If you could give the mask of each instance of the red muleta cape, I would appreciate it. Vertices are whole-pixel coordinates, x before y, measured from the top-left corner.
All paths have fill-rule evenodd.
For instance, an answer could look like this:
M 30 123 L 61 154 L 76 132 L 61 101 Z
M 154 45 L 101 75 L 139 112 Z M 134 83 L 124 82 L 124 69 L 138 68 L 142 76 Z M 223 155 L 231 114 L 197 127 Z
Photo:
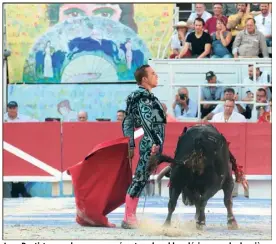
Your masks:
M 84 226 L 104 226 L 108 227 L 109 223 L 106 215 L 114 210 L 123 204 L 124 204 L 127 190 L 130 184 L 131 184 L 132 176 L 131 168 L 128 157 L 128 150 L 129 138 L 125 137 L 114 140 L 105 142 L 98 145 L 89 153 L 83 161 L 67 169 L 68 174 L 70 174 L 72 178 L 72 182 L 74 190 L 77 214 L 76 219 L 77 223 Z

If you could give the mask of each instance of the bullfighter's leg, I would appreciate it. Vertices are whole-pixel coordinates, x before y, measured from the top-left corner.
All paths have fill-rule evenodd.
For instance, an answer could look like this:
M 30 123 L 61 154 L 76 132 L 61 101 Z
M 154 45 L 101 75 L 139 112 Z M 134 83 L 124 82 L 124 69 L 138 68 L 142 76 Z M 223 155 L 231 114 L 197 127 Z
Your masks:
M 166 226 L 170 226 L 171 224 L 171 218 L 176 206 L 177 202 L 178 199 L 181 192 L 181 188 L 176 188 L 172 186 L 170 186 L 169 191 L 170 199 L 168 205 L 168 214 L 166 220 L 164 224 Z
M 140 156 L 134 177 L 131 184 L 128 189 L 126 197 L 125 213 L 123 222 L 122 223 L 122 228 L 128 229 L 137 228 L 137 224 L 136 211 L 139 199 L 140 196 L 150 176 L 146 169 L 147 163 L 149 160 L 152 145 L 145 137 L 141 140 L 140 145 Z
M 238 225 L 234 216 L 232 208 L 233 204 L 232 199 L 232 193 L 234 186 L 234 182 L 232 176 L 230 177 L 228 177 L 224 183 L 223 187 L 222 187 L 224 194 L 224 202 L 225 206 L 227 209 L 227 223 L 228 229 L 238 229 Z

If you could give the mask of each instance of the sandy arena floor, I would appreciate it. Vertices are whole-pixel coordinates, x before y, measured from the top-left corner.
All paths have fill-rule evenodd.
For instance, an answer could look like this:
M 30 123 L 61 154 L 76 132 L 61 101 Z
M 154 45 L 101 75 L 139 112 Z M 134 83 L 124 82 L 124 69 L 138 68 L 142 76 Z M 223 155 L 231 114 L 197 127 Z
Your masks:
M 272 238 L 271 217 L 271 200 L 261 200 L 247 199 L 240 197 L 234 199 L 234 213 L 240 228 L 234 231 L 228 230 L 226 224 L 226 210 L 222 199 L 211 199 L 208 204 L 206 210 L 206 229 L 200 232 L 195 229 L 195 223 L 193 219 L 196 208 L 184 206 L 179 200 L 178 206 L 173 216 L 173 226 L 167 229 L 163 228 L 162 225 L 166 218 L 168 198 L 156 197 L 151 197 L 146 199 L 146 206 L 143 213 L 143 208 L 145 199 L 141 198 L 139 203 L 138 216 L 141 221 L 141 227 L 137 230 L 125 230 L 120 228 L 120 224 L 123 217 L 124 210 L 124 206 L 117 209 L 108 215 L 109 221 L 116 224 L 118 228 L 81 227 L 75 221 L 75 207 L 74 198 L 57 198 L 5 199 L 3 212 L 4 218 L 3 234 L 4 239 L 67 239 L 71 240 L 78 239 L 198 239 L 202 240 L 211 239 L 225 239 L 229 240 L 240 239 L 268 240 Z

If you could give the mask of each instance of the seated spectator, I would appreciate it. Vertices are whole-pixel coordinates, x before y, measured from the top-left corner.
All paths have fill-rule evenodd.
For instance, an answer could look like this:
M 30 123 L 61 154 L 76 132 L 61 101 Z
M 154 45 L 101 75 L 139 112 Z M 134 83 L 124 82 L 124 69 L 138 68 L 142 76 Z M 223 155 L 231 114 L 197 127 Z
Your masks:
M 227 48 L 230 43 L 232 39 L 232 37 L 231 32 L 227 31 L 226 28 L 225 24 L 223 19 L 218 19 L 217 21 L 216 28 L 216 32 L 215 32 L 211 35 L 212 41 L 212 54 L 213 54 L 211 58 L 231 58 L 233 57 L 231 53 L 228 48 Z
M 265 111 L 265 110 L 262 106 L 260 109 L 260 113 L 258 117 L 258 123 L 271 123 L 271 118 L 272 114 L 271 116 L 272 110 L 272 100 L 270 100 L 269 103 L 270 111 Z
M 19 114 L 18 111 L 18 106 L 17 102 L 13 101 L 10 101 L 7 106 L 7 113 L 4 114 L 4 122 L 38 122 L 38 120 L 32 118 L 26 115 Z
M 256 83 L 265 85 L 266 84 L 271 84 L 271 79 L 270 75 L 266 72 L 262 72 L 258 66 L 256 69 Z M 243 88 L 244 94 L 243 101 L 252 101 L 254 97 L 254 95 L 252 91 L 254 91 L 254 87 L 245 87 Z M 247 77 L 243 80 L 243 84 L 254 84 L 253 77 L 253 65 L 249 65 L 248 68 L 248 77 Z M 269 99 L 271 99 L 272 95 L 271 91 L 269 88 L 271 87 L 264 87 L 266 86 L 262 87 L 266 90 L 268 100 Z
M 167 107 L 165 103 L 161 103 L 161 104 L 166 115 L 166 118 L 167 122 L 177 122 L 177 119 L 168 113 L 167 112 Z
M 228 20 L 227 17 L 222 15 L 222 13 L 223 7 L 221 3 L 216 3 L 214 4 L 213 5 L 213 10 L 214 16 L 213 16 L 206 21 L 204 28 L 205 31 L 211 35 L 216 32 L 217 28 L 217 20 L 222 20 L 225 24 L 225 26 Z
M 246 3 L 240 3 L 236 5 L 238 12 L 235 14 L 229 16 L 227 24 L 227 29 L 231 30 L 232 37 L 233 41 L 239 32 L 244 30 L 246 24 L 246 20 L 249 18 L 252 18 L 252 15 L 248 13 L 246 13 L 247 5 Z
M 116 118 L 117 116 L 117 121 L 122 122 L 123 122 L 123 121 L 125 117 L 125 111 L 123 110 L 118 110 L 117 113 Z
M 84 111 L 80 111 L 78 114 L 78 121 L 81 122 L 87 122 L 88 120 L 88 116 L 87 112 Z
M 236 93 L 235 92 L 233 88 L 226 88 L 224 91 L 224 97 L 223 99 L 224 101 L 229 100 L 238 100 L 238 96 L 234 94 Z M 211 111 L 208 115 L 204 117 L 204 120 L 211 120 L 214 115 L 221 112 L 224 112 L 224 105 L 222 104 L 218 104 L 215 108 L 215 109 Z M 245 106 L 240 104 L 238 104 L 236 103 L 234 107 L 234 111 L 242 114 L 243 113 L 245 112 Z
M 175 98 L 175 103 L 174 101 L 173 106 L 174 114 L 177 119 L 181 119 L 189 117 L 191 118 L 195 118 L 197 115 L 197 104 L 189 98 L 189 93 L 187 88 L 183 87 L 183 88 L 178 89 L 178 93 Z
M 266 39 L 266 43 L 268 47 L 271 47 L 272 45 L 272 16 L 270 12 L 269 11 L 269 4 L 260 4 L 260 8 L 261 12 L 259 15 L 255 16 L 256 26 L 258 31 L 259 31 L 264 35 Z
M 191 13 L 187 21 L 188 26 L 189 30 L 189 32 L 193 31 L 195 28 L 194 24 L 195 20 L 195 19 L 200 18 L 204 20 L 205 23 L 209 18 L 213 17 L 212 16 L 208 11 L 207 13 L 205 4 L 201 3 L 197 3 L 196 5 L 195 3 L 195 12 Z
M 228 16 L 232 15 L 236 14 L 236 10 L 237 10 L 236 4 L 232 3 L 226 3 L 222 4 L 223 6 L 223 15 L 227 17 L 230 17 Z
M 176 26 L 177 32 L 176 34 L 172 36 L 171 43 L 171 48 L 173 52 L 174 53 L 170 55 L 170 58 L 175 58 L 180 52 L 183 48 L 185 44 L 186 39 L 188 34 L 187 29 L 188 31 L 187 24 L 187 23 L 183 21 L 179 21 Z M 182 57 L 191 57 L 191 52 L 189 49 L 186 54 Z
M 256 93 L 256 102 L 259 103 L 269 103 L 267 97 L 266 90 L 262 88 L 259 88 Z M 264 110 L 267 111 L 271 110 L 270 109 L 268 104 L 267 106 L 264 106 Z
M 212 122 L 226 122 L 224 123 L 233 122 L 247 122 L 246 118 L 241 114 L 234 111 L 235 103 L 236 102 L 232 99 L 233 100 L 226 100 L 224 106 L 224 112 L 221 112 L 214 115 L 211 121 Z
M 214 101 L 223 100 L 224 94 L 224 89 L 226 89 L 222 86 L 211 86 L 209 87 L 205 86 L 201 88 L 201 101 Z M 213 110 L 216 106 L 217 105 L 207 104 L 202 104 L 201 107 L 201 118 L 203 118 Z M 209 84 L 220 84 L 221 82 L 216 80 L 218 79 L 213 71 L 210 71 L 206 73 L 206 79 Z
M 264 35 L 259 31 L 257 30 L 255 25 L 255 21 L 253 18 L 249 18 L 246 22 L 246 29 L 238 33 L 233 44 L 232 51 L 234 58 L 243 57 L 258 57 L 260 53 L 264 57 L 269 57 L 266 43 Z
M 203 31 L 203 28 L 205 23 L 203 19 L 199 18 L 197 18 L 194 23 L 195 25 L 195 32 L 190 33 L 188 36 L 184 47 L 180 53 L 176 58 L 181 58 L 185 56 L 187 52 L 191 49 L 192 55 L 193 58 L 197 58 L 199 59 L 209 57 L 209 56 L 211 49 L 211 38 L 209 34 Z

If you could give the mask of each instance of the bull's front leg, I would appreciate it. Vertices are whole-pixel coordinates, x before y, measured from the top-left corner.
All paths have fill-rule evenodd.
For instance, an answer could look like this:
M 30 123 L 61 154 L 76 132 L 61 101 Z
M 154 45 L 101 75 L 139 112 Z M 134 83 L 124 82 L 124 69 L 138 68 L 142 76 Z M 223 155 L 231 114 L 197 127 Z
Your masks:
M 219 188 L 217 185 L 215 185 L 208 187 L 208 188 L 204 194 L 196 201 L 196 215 L 197 219 L 196 222 L 196 228 L 199 230 L 203 230 L 203 229 L 206 224 L 205 212 L 205 208 L 209 199 L 215 195 L 218 192 Z
M 232 197 L 232 193 L 234 186 L 234 184 L 232 176 L 227 179 L 226 180 L 222 188 L 224 193 L 224 202 L 225 206 L 227 209 L 227 223 L 228 229 L 232 229 L 234 230 L 238 229 L 238 225 L 233 213 L 232 207 L 233 207 Z
M 171 221 L 172 215 L 175 209 L 177 202 L 179 196 L 181 192 L 181 188 L 177 188 L 170 186 L 169 191 L 170 199 L 168 205 L 168 214 L 166 220 L 164 224 L 165 226 L 169 226 L 171 225 Z

